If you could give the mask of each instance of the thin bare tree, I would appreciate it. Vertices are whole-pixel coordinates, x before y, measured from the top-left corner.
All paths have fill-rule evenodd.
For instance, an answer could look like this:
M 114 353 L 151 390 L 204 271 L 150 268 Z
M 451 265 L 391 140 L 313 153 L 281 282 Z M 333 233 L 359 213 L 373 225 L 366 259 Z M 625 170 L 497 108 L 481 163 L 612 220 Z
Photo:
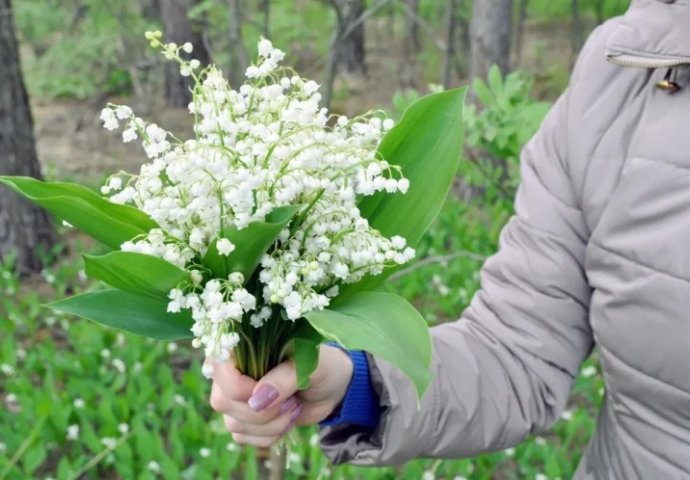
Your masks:
M 243 5 L 242 0 L 230 0 L 229 8 L 230 12 L 229 22 L 230 60 L 229 78 L 232 86 L 237 87 L 244 81 L 245 70 L 249 64 L 249 57 L 243 41 L 242 29 L 243 23 Z
M 337 36 L 339 40 L 335 46 L 335 64 L 337 73 L 345 73 L 359 75 L 366 75 L 365 52 L 364 40 L 365 36 L 363 21 L 356 24 L 357 21 L 364 12 L 364 4 L 363 0 L 329 0 L 335 11 L 337 19 Z M 350 31 L 347 35 L 343 35 L 346 31 Z
M 349 23 L 347 27 L 340 29 L 343 21 L 339 16 L 338 21 L 338 25 L 332 37 L 329 52 L 327 72 L 323 87 L 322 106 L 329 108 L 331 103 L 334 84 L 337 72 L 338 62 L 339 45 L 348 39 L 350 35 L 363 25 L 364 21 L 382 8 L 389 4 L 390 0 L 377 0 L 379 1 L 361 13 L 359 17 Z M 336 15 L 340 15 L 339 11 L 336 7 Z M 331 2 L 343 1 L 341 0 L 331 0 Z
M 405 49 L 406 56 L 408 60 L 413 59 L 420 50 L 421 48 L 421 42 L 419 28 L 419 23 L 415 20 L 413 16 L 420 17 L 420 4 L 419 0 L 405 0 L 407 3 L 407 10 L 412 14 L 406 16 L 406 26 Z
M 203 30 L 201 25 L 197 22 L 192 21 L 189 17 L 189 9 L 198 4 L 200 0 L 161 0 L 160 8 L 165 32 L 165 41 L 174 42 L 180 45 L 186 42 L 192 43 L 193 47 L 192 55 L 181 52 L 183 58 L 196 58 L 204 65 L 210 63 L 210 58 L 203 41 Z M 165 66 L 165 97 L 167 105 L 173 107 L 186 107 L 192 99 L 191 88 L 192 83 L 190 77 L 182 77 L 179 72 L 179 66 L 173 62 L 167 62 Z
M 459 0 L 448 0 L 445 16 L 446 26 L 446 46 L 444 60 L 443 78 L 442 81 L 444 88 L 448 89 L 450 87 L 452 78 L 453 67 L 455 63 L 456 50 L 455 46 L 456 42 L 456 36 L 458 13 L 458 6 Z
M 264 37 L 269 39 L 271 38 L 270 31 L 270 12 L 271 14 L 270 5 L 270 0 L 262 0 L 261 9 L 263 16 L 262 33 Z
M 36 151 L 32 117 L 28 97 L 22 75 L 17 40 L 15 34 L 10 0 L 0 0 L 0 91 L 0 175 L 17 175 L 41 178 L 41 170 Z M 54 245 L 56 238 L 52 219 L 45 211 L 17 195 L 8 188 L 0 185 L 0 259 L 6 259 L 10 254 L 16 254 L 16 270 L 22 274 L 40 270 L 42 268 L 40 251 L 46 252 Z
M 515 51 L 515 65 L 519 65 L 521 61 L 522 57 L 523 44 L 524 32 L 524 26 L 527 15 L 528 1 L 530 0 L 519 0 L 518 15 L 516 30 L 516 35 L 515 39 L 516 43 L 514 51 Z

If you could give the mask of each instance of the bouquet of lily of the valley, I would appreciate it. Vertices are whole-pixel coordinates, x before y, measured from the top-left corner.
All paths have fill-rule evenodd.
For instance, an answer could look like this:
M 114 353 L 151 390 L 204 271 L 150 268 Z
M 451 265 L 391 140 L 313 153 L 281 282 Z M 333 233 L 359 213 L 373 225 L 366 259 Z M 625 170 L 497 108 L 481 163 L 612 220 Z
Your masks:
M 258 61 L 246 70 L 246 83 L 234 91 L 217 68 L 181 59 L 180 51 L 191 52 L 191 45 L 162 44 L 159 31 L 146 36 L 168 59 L 179 63 L 181 74 L 193 78 L 193 99 L 188 108 L 195 120 L 193 138 L 183 141 L 163 129 L 136 116 L 128 106 L 107 105 L 100 115 L 106 129 L 122 128 L 123 141 L 141 140 L 148 159 L 137 176 L 121 172 L 111 176 L 98 194 L 82 186 L 68 183 L 46 183 L 23 177 L 0 177 L 1 181 L 113 250 L 102 256 L 84 255 L 86 275 L 104 282 L 108 287 L 54 302 L 50 307 L 127 331 L 163 340 L 191 338 L 193 347 L 203 348 L 206 360 L 234 362 L 240 371 L 257 379 L 288 357 L 295 360 L 299 386 L 305 388 L 318 360 L 318 345 L 325 340 L 337 341 L 346 348 L 366 350 L 396 365 L 412 380 L 420 396 L 430 381 L 431 342 L 424 319 L 409 303 L 397 295 L 377 290 L 388 275 L 415 257 L 415 247 L 447 197 L 459 160 L 462 141 L 461 115 L 465 89 L 452 90 L 426 97 L 411 106 L 397 125 L 378 111 L 351 119 L 330 115 L 320 105 L 319 85 L 280 65 L 284 54 L 263 38 L 258 45 Z M 206 361 L 202 373 L 211 375 L 213 362 Z

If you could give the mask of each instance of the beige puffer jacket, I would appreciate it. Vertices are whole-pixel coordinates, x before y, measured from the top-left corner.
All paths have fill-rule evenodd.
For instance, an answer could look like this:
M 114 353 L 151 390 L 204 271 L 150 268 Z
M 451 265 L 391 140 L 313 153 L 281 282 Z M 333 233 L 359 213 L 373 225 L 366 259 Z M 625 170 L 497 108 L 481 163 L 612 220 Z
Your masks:
M 400 463 L 415 457 L 457 458 L 510 447 L 530 434 L 548 429 L 564 410 L 575 375 L 596 342 L 600 353 L 607 389 L 596 432 L 574 478 L 579 479 L 663 480 L 690 478 L 690 67 L 690 0 L 634 0 L 626 16 L 607 22 L 592 34 L 580 56 L 568 90 L 558 101 L 522 154 L 522 183 L 516 199 L 516 215 L 503 230 L 499 251 L 482 269 L 482 287 L 459 321 L 433 328 L 435 379 L 419 409 L 412 385 L 397 371 L 381 360 L 372 362 L 372 377 L 384 411 L 379 427 L 371 434 L 348 427 L 333 427 L 322 431 L 322 447 L 333 461 L 363 465 Z M 674 94 L 656 87 L 672 66 L 672 79 L 683 88 Z

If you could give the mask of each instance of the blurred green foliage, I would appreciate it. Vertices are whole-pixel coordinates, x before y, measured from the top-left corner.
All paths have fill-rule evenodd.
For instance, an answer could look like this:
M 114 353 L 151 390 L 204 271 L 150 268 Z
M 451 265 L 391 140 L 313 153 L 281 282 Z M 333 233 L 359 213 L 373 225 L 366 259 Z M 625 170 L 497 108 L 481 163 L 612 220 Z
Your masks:
M 64 97 L 82 99 L 98 95 L 131 93 L 135 82 L 147 83 L 153 91 L 160 90 L 163 80 L 162 60 L 148 47 L 143 35 L 146 30 L 163 28 L 153 0 L 107 2 L 100 0 L 26 0 L 12 3 L 22 47 L 25 77 L 32 96 L 47 98 Z M 287 62 L 306 76 L 319 78 L 325 70 L 327 56 L 336 20 L 332 7 L 324 0 L 271 0 L 268 27 L 269 37 L 288 54 Z M 401 69 L 401 62 L 409 62 L 402 52 L 405 35 L 404 1 L 399 0 L 377 10 L 367 23 L 370 53 L 375 51 L 376 61 L 388 64 L 387 70 L 393 75 Z M 438 46 L 444 42 L 446 23 L 446 1 L 419 0 L 419 16 L 422 50 L 413 58 L 420 68 L 417 74 L 421 83 L 439 81 L 443 63 L 443 49 Z M 232 50 L 228 33 L 231 11 L 227 0 L 200 0 L 188 13 L 203 28 L 205 45 L 209 48 L 214 62 L 227 73 Z M 250 58 L 254 58 L 257 41 L 265 28 L 262 2 L 242 2 L 243 43 Z M 527 21 L 565 23 L 571 18 L 571 2 L 555 2 L 548 0 L 527 0 Z M 580 3 L 581 16 L 590 28 L 600 13 L 605 18 L 623 13 L 629 0 L 585 0 Z M 563 77 L 567 76 L 568 66 L 559 64 L 559 70 L 546 65 L 539 69 L 545 74 L 546 91 L 550 95 L 563 87 Z M 471 14 L 471 2 L 459 2 L 457 14 L 459 32 L 467 28 Z M 469 51 L 458 33 L 457 72 L 462 74 L 466 68 Z M 367 0 L 366 6 L 378 5 L 375 0 Z M 516 16 L 520 4 L 515 1 Z

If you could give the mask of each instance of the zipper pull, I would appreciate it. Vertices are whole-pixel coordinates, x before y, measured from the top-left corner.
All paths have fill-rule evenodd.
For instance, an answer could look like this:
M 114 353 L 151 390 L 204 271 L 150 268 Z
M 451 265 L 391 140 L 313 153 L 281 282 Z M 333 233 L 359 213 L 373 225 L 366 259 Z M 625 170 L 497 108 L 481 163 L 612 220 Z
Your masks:
M 670 94 L 675 93 L 681 89 L 680 85 L 675 81 L 673 79 L 673 68 L 669 68 L 666 73 L 663 80 L 659 81 L 656 85 L 656 87 Z

